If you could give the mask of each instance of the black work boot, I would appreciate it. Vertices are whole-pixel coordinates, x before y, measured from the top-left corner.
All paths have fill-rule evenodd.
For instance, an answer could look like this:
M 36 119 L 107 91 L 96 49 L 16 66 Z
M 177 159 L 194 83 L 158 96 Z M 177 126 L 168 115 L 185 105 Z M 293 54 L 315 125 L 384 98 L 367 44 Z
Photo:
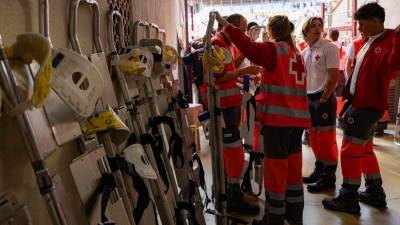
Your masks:
M 342 188 L 341 189 L 338 196 L 334 198 L 325 198 L 322 202 L 323 205 L 325 209 L 326 209 L 354 214 L 360 214 L 360 206 L 358 200 L 358 194 L 356 190 L 350 190 Z
M 236 213 L 244 215 L 256 215 L 258 214 L 260 210 L 258 206 L 257 205 L 253 205 L 245 201 L 244 196 L 240 188 L 239 184 L 228 184 L 227 191 L 227 212 L 230 213 Z
M 369 188 L 368 188 L 364 191 L 359 193 L 358 197 L 360 202 L 362 202 L 371 206 L 382 209 L 387 208 L 386 195 L 382 187 L 377 187 L 375 188 L 371 187 Z
M 304 202 L 294 203 L 294 204 L 287 202 L 286 203 L 285 211 L 286 210 L 285 216 L 285 220 L 286 220 L 288 224 L 293 225 L 302 225 L 303 223 L 303 218 Z
M 307 188 L 310 193 L 314 193 L 328 191 L 334 189 L 335 189 L 336 176 L 335 175 L 336 170 L 336 166 L 327 166 L 323 168 L 320 179 L 316 182 L 308 185 Z
M 308 176 L 307 177 L 303 177 L 303 183 L 309 184 L 312 183 L 316 182 L 320 179 L 323 167 L 323 163 L 318 161 L 315 162 L 315 167 L 313 172 Z

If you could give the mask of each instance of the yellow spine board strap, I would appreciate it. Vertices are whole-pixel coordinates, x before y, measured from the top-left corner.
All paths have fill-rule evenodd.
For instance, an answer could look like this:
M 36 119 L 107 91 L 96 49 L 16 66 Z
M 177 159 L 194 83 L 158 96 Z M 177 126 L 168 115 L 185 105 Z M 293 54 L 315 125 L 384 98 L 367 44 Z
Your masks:
M 227 64 L 231 63 L 232 59 L 232 55 L 224 48 L 223 48 L 216 46 L 212 46 L 212 55 L 211 55 L 206 51 L 204 52 L 203 61 L 203 66 L 208 69 L 212 71 L 214 73 L 220 73 L 223 71 L 225 64 Z
M 100 112 L 96 112 L 89 118 L 84 131 L 85 135 L 89 135 L 94 133 L 101 132 L 109 131 L 110 133 L 111 139 L 114 144 L 118 145 L 122 143 L 129 138 L 129 129 L 122 121 L 117 114 L 113 111 L 111 107 L 108 106 L 108 111 Z
M 153 67 L 151 73 L 153 77 L 156 77 L 161 74 L 165 72 L 164 69 L 162 62 L 163 56 L 162 57 L 163 51 L 163 44 L 161 40 L 157 39 L 144 39 L 140 40 L 139 44 L 149 50 L 153 56 L 154 62 Z
M 124 74 L 129 75 L 141 77 L 142 76 L 147 77 L 151 77 L 151 71 L 153 67 L 154 61 L 152 53 L 147 49 L 143 47 L 139 46 L 129 46 L 124 48 L 119 51 L 119 60 L 112 60 L 111 65 L 119 67 L 119 68 Z
M 30 64 L 34 61 L 40 66 L 37 72 L 34 76 L 34 81 L 33 94 L 29 100 L 34 107 L 40 107 L 44 102 L 49 95 L 51 90 L 52 77 L 51 58 L 51 44 L 47 38 L 39 34 L 33 33 L 25 33 L 17 36 L 17 41 L 13 45 L 6 49 L 7 58 L 14 59 L 22 60 L 26 64 Z
M 172 71 L 176 69 L 176 66 L 178 62 L 179 55 L 177 51 L 177 50 L 170 46 L 167 45 L 163 47 L 162 56 L 162 64 L 166 73 L 172 73 Z

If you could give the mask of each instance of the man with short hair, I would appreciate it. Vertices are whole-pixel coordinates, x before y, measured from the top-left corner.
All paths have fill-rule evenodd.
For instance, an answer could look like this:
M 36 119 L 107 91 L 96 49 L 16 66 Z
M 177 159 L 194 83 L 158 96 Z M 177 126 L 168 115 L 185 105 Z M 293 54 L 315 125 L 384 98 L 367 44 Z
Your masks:
M 329 40 L 332 40 L 330 41 L 334 42 L 338 41 L 339 37 L 339 30 L 336 28 L 330 28 L 328 32 Z
M 339 50 L 337 46 L 321 37 L 323 26 L 323 20 L 319 17 L 310 17 L 303 26 L 302 32 L 308 46 L 302 53 L 305 62 L 307 73 L 307 93 L 309 109 L 312 121 L 312 126 L 309 133 L 310 144 L 316 158 L 315 169 L 310 176 L 303 177 L 303 182 L 308 184 L 307 188 L 309 192 L 320 192 L 335 188 L 336 177 L 335 175 L 338 159 L 338 150 L 336 140 L 336 113 L 337 103 L 335 95 L 335 90 L 339 73 Z
M 327 209 L 355 214 L 360 214 L 360 208 L 359 201 L 378 208 L 386 208 L 386 196 L 382 186 L 382 180 L 377 159 L 373 151 L 372 137 L 375 126 L 387 108 L 387 99 L 389 82 L 393 75 L 393 71 L 400 70 L 400 25 L 394 30 L 384 29 L 385 11 L 378 3 L 368 3 L 359 8 L 354 16 L 359 25 L 359 30 L 364 38 L 362 47 L 356 56 L 355 63 L 351 76 L 348 80 L 344 92 L 344 96 L 351 104 L 347 110 L 344 119 L 345 123 L 343 140 L 341 150 L 341 162 L 343 178 L 343 184 L 338 196 L 334 198 L 327 198 L 322 201 L 323 205 Z M 366 191 L 358 193 L 358 190 L 361 184 L 361 176 L 363 173 L 365 180 Z
M 245 202 L 243 194 L 240 188 L 241 175 L 244 164 L 244 151 L 242 145 L 240 131 L 239 127 L 241 114 L 241 96 L 239 87 L 236 86 L 237 78 L 246 74 L 250 74 L 254 75 L 262 71 L 258 66 L 248 66 L 243 68 L 237 69 L 233 59 L 232 62 L 226 65 L 222 73 L 218 74 L 214 74 L 216 79 L 215 84 L 218 90 L 217 94 L 219 105 L 217 105 L 221 110 L 225 125 L 222 129 L 223 139 L 223 151 L 224 165 L 227 178 L 227 211 L 230 213 L 234 212 L 244 214 L 256 215 L 259 211 L 259 207 Z M 224 48 L 234 57 L 234 46 L 228 33 L 222 30 L 212 38 L 212 44 Z M 239 28 L 245 33 L 247 26 L 247 21 L 241 14 L 233 14 L 227 17 L 227 21 L 234 26 Z

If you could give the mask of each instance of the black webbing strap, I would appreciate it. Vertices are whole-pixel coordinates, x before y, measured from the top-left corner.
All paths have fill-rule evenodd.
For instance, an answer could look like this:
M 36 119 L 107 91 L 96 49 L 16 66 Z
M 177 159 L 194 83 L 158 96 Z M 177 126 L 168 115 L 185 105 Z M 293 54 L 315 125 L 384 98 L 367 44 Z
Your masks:
M 184 219 L 183 221 L 182 215 L 181 213 L 183 209 L 179 208 L 179 202 L 177 202 L 177 206 L 174 210 L 175 213 L 176 225 L 184 225 Z
M 147 208 L 151 200 L 154 208 L 154 213 L 155 217 L 157 217 L 156 206 L 154 202 L 150 198 L 149 192 L 142 177 L 139 176 L 136 171 L 136 168 L 131 164 L 128 165 L 128 163 L 125 159 L 120 157 L 117 157 L 112 160 L 117 161 L 121 168 L 121 171 L 130 176 L 132 179 L 133 186 L 138 194 L 137 204 L 133 212 L 133 216 L 136 224 L 139 224 L 142 217 L 146 208 Z M 128 139 L 127 146 L 138 143 L 135 133 L 132 133 Z M 155 222 L 158 224 L 157 218 Z M 112 167 L 111 164 L 110 162 L 110 167 Z M 115 162 L 112 163 L 115 164 Z
M 101 195 L 101 221 L 98 225 L 114 225 L 115 223 L 107 218 L 105 212 L 110 199 L 111 194 L 116 188 L 116 183 L 112 174 L 110 173 L 103 173 L 99 183 L 96 189 L 88 199 L 85 203 L 84 207 L 87 215 L 90 215 L 96 204 L 98 195 L 102 194 Z
M 168 116 L 158 116 L 152 118 L 153 127 L 159 134 L 158 125 L 163 124 L 167 125 L 170 129 L 172 133 L 172 134 L 169 140 L 170 151 L 168 152 L 168 156 L 173 159 L 173 163 L 175 168 L 183 168 L 185 161 L 184 155 L 183 152 L 183 140 L 181 136 L 177 133 L 175 128 L 174 119 Z M 178 157 L 180 161 L 180 163 L 178 163 L 178 162 Z
M 112 172 L 116 172 L 117 171 L 122 170 L 123 158 L 122 158 L 118 155 L 114 157 L 107 158 L 108 162 L 109 165 Z
M 103 173 L 102 176 L 101 183 L 100 181 L 100 186 L 102 186 L 102 190 L 101 207 L 101 225 L 108 225 L 115 224 L 115 223 L 111 221 L 106 217 L 105 213 L 107 206 L 109 202 L 112 191 L 116 189 L 116 183 L 112 174 L 108 173 Z
M 188 219 L 190 223 L 188 224 L 196 225 L 200 225 L 196 218 L 196 213 L 195 206 L 193 204 L 185 202 L 177 202 L 177 209 L 175 209 L 179 212 L 183 210 L 187 210 L 189 212 Z M 177 225 L 179 225 L 178 222 Z
M 192 157 L 191 168 L 193 168 L 193 163 L 195 160 L 198 164 L 199 168 L 199 175 L 200 185 L 202 188 L 205 194 L 205 200 L 204 204 L 205 208 L 207 208 L 209 203 L 211 202 L 211 200 L 208 195 L 207 192 L 206 185 L 204 168 L 201 160 L 199 156 L 196 152 L 195 147 L 192 154 Z M 193 196 L 195 190 L 191 189 L 190 195 L 188 196 L 192 197 L 192 194 Z M 192 182 L 189 184 L 193 186 L 193 182 Z M 194 186 L 196 185 L 195 183 Z
M 173 105 L 176 103 L 178 103 L 179 107 L 183 109 L 188 108 L 189 108 L 189 101 L 185 98 L 184 94 L 180 91 L 179 91 L 177 96 L 175 97 L 171 97 L 171 101 L 172 100 L 169 104 L 169 110 L 172 111 L 173 111 Z
M 156 53 L 152 53 L 154 61 L 155 62 L 162 62 L 162 59 L 163 55 L 161 54 Z
M 185 97 L 184 95 L 180 90 L 177 96 L 177 100 L 178 104 L 180 107 L 181 108 L 189 108 L 189 102 Z
M 202 162 L 199 156 L 196 151 L 196 146 L 194 142 L 192 145 L 192 161 L 190 162 L 190 166 L 193 170 L 193 161 L 195 161 L 195 159 L 199 166 L 199 173 L 200 185 L 204 191 L 205 196 L 204 205 L 206 209 L 208 205 L 211 201 L 211 200 L 207 193 L 206 186 L 204 168 Z
M 254 160 L 255 164 L 261 164 L 261 163 L 265 156 L 265 154 L 261 152 L 255 152 L 253 153 L 254 155 Z
M 166 168 L 161 156 L 163 149 L 162 143 L 162 139 L 161 135 L 155 138 L 151 135 L 146 133 L 147 134 L 142 134 L 140 137 L 140 143 L 143 145 L 150 144 L 157 166 L 159 173 L 166 187 L 165 193 L 167 193 L 169 189 L 169 182 L 168 177 L 166 172 Z
M 245 145 L 245 148 L 248 152 L 250 154 L 249 163 L 244 175 L 241 187 L 242 190 L 249 193 L 252 193 L 252 189 L 250 175 L 251 172 L 253 167 L 253 164 L 258 164 L 260 165 L 264 157 L 264 153 L 260 152 L 256 152 L 250 151 Z
M 138 193 L 137 205 L 135 209 L 133 211 L 133 216 L 135 220 L 136 224 L 139 224 L 145 210 L 148 206 L 150 202 L 150 198 L 148 190 L 143 180 L 140 176 L 135 173 L 131 173 L 130 175 L 131 175 L 133 181 L 133 185 L 135 189 Z
M 254 159 L 255 157 L 254 152 L 250 151 L 249 152 L 250 155 L 248 167 L 246 169 L 241 186 L 241 188 L 244 192 L 251 193 L 252 193 L 252 188 L 250 174 L 252 170 L 253 166 Z
M 254 96 L 253 96 L 247 101 L 246 106 L 246 115 L 247 125 L 247 129 L 250 130 L 250 108 L 251 106 L 254 110 L 255 113 L 256 108 L 256 101 Z
M 138 197 L 136 206 L 134 210 L 133 211 L 133 216 L 136 224 L 139 224 L 143 216 L 145 209 L 148 208 L 150 202 L 152 202 L 154 210 L 154 214 L 156 218 L 157 217 L 156 205 L 155 204 L 151 199 L 149 194 L 149 190 L 148 190 L 142 177 L 140 177 L 136 172 L 136 168 L 135 170 L 134 165 L 130 164 L 133 168 L 133 170 L 129 169 L 128 165 L 125 166 L 123 171 L 131 177 L 132 179 L 133 186 L 137 193 L 138 193 Z M 158 220 L 156 219 L 156 224 L 158 224 Z M 125 163 L 127 164 L 126 160 Z
M 173 118 L 166 116 L 156 116 L 151 118 L 152 122 L 152 125 L 157 126 L 161 124 L 165 124 L 168 125 L 172 132 L 172 133 L 176 133 L 175 125 L 174 122 Z
M 199 172 L 200 186 L 204 189 L 202 190 L 206 191 L 206 187 L 205 176 L 204 168 L 200 158 L 198 154 L 197 153 L 193 153 L 192 157 L 193 161 L 196 161 L 198 163 L 199 167 Z M 193 169 L 193 166 L 192 167 Z
M 183 152 L 183 140 L 177 133 L 173 133 L 170 138 L 169 143 L 169 144 L 171 147 L 170 151 L 169 151 L 168 155 L 171 159 L 172 156 L 173 163 L 175 168 L 183 168 L 185 162 Z M 178 157 L 180 162 L 179 164 L 178 162 Z

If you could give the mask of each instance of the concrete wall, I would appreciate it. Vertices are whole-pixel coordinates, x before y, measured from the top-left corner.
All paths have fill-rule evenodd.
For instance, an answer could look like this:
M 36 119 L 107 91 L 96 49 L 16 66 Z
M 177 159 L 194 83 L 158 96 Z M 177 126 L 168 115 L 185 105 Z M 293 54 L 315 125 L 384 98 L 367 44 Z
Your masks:
M 176 46 L 176 38 L 178 31 L 180 34 L 183 29 L 183 23 L 184 8 L 181 6 L 183 5 L 181 0 L 134 0 L 132 5 L 134 13 L 133 14 L 133 20 L 142 19 L 146 20 L 150 22 L 158 24 L 159 26 L 167 31 L 167 42 L 169 45 Z
M 0 121 L 0 193 L 12 191 L 18 196 L 18 200 L 27 204 L 32 216 L 34 225 L 46 225 L 51 224 L 43 199 L 40 195 L 27 153 L 17 126 L 14 120 L 3 116 Z M 176 32 L 183 34 L 182 14 L 180 12 L 183 0 L 132 0 L 131 5 L 133 10 L 132 19 L 143 19 L 157 24 L 167 31 L 167 44 L 176 46 Z M 0 0 L 0 33 L 6 45 L 14 42 L 17 35 L 24 32 L 38 32 L 38 0 Z M 56 150 L 46 161 L 51 173 L 59 175 L 65 188 L 66 196 L 72 205 L 71 214 L 77 224 L 82 225 L 88 224 L 76 189 L 69 171 L 69 163 L 79 155 L 73 143 L 68 143 Z M 67 23 L 67 14 L 69 0 L 50 0 L 50 31 L 52 42 L 55 47 L 69 47 Z M 92 40 L 91 15 L 89 7 L 79 7 L 79 20 L 78 34 L 82 50 L 86 53 L 91 52 L 93 48 Z M 109 7 L 108 0 L 99 0 L 101 29 L 101 37 L 104 49 L 109 52 L 106 37 L 106 14 Z

